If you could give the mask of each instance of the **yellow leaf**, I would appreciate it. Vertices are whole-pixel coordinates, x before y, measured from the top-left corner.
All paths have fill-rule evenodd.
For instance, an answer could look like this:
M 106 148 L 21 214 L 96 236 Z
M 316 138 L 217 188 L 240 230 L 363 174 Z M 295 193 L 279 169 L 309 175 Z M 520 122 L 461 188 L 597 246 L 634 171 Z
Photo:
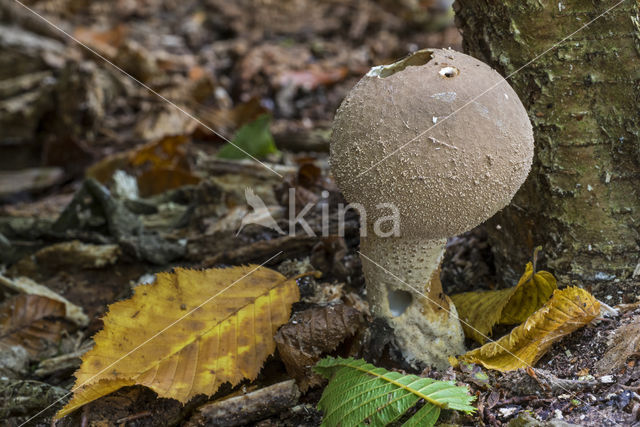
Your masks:
M 137 286 L 133 298 L 112 304 L 104 320 L 104 329 L 94 336 L 95 347 L 83 356 L 81 368 L 75 373 L 76 385 L 73 398 L 55 417 L 60 418 L 85 404 L 125 386 L 137 384 L 151 388 L 161 397 L 174 398 L 184 403 L 197 394 L 213 395 L 225 381 L 235 385 L 245 378 L 255 379 L 264 361 L 275 349 L 274 335 L 279 327 L 288 321 L 292 304 L 300 298 L 295 279 L 288 280 L 278 272 L 265 268 L 250 265 L 223 269 L 196 270 L 176 269 L 174 273 L 159 273 L 154 284 Z M 199 308 L 208 299 L 212 300 Z
M 571 287 L 561 290 L 556 290 L 550 300 L 523 323 L 515 328 L 507 335 L 494 342 L 488 343 L 457 358 L 458 362 L 467 362 L 481 364 L 487 368 L 502 371 L 513 370 L 533 365 L 546 353 L 553 343 L 592 321 L 599 314 L 600 304 L 593 296 L 583 289 L 575 287 Z
M 492 291 L 467 292 L 451 296 L 456 308 L 466 336 L 482 344 L 486 341 L 486 336 L 491 334 L 492 327 L 496 324 L 517 324 L 524 321 L 547 301 L 557 287 L 556 280 L 551 273 L 544 271 L 534 272 L 533 265 L 530 261 L 516 286 L 512 288 Z

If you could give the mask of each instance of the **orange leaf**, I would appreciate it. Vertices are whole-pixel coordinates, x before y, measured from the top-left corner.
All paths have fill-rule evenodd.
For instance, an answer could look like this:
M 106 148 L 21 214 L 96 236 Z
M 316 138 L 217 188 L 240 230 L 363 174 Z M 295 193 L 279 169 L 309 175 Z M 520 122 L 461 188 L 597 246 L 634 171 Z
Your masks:
M 131 165 L 135 166 L 139 166 L 149 162 L 154 168 L 180 166 L 184 164 L 185 150 L 184 145 L 190 140 L 183 136 L 175 136 L 173 137 L 166 137 L 159 140 L 144 145 L 131 152 L 129 156 Z
M 187 185 L 194 185 L 200 183 L 200 178 L 184 170 L 169 168 L 156 168 L 142 173 L 137 180 L 141 197 L 146 197 L 161 193 L 165 191 Z
M 190 140 L 185 136 L 173 136 L 160 139 L 135 148 L 123 153 L 117 153 L 105 158 L 88 168 L 86 172 L 87 177 L 94 178 L 102 183 L 106 183 L 118 169 L 128 170 L 138 176 L 138 183 L 143 196 L 156 194 L 183 185 L 198 183 L 199 179 L 190 173 L 186 155 L 186 145 Z

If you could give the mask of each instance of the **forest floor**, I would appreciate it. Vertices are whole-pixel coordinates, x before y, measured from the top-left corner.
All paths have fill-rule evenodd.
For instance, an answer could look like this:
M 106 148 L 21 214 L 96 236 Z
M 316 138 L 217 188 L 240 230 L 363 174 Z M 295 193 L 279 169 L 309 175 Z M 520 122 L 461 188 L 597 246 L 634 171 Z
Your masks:
M 346 216 L 344 237 L 337 236 L 338 204 L 344 202 L 329 173 L 328 154 L 331 119 L 343 96 L 371 66 L 390 62 L 422 47 L 449 47 L 461 51 L 461 39 L 450 12 L 437 1 L 353 0 L 208 0 L 202 3 L 194 0 L 30 0 L 23 3 L 42 17 L 11 1 L 0 4 L 0 296 L 0 415 L 3 425 L 48 425 L 67 399 L 83 354 L 91 347 L 109 304 L 131 297 L 135 285 L 152 282 L 154 274 L 177 267 L 204 268 L 263 263 L 289 277 L 315 270 L 323 275 L 298 278 L 301 300 L 292 308 L 296 314 L 343 305 L 357 314 L 356 327 L 341 332 L 339 342 L 320 354 L 362 357 L 378 365 L 469 385 L 478 410 L 471 416 L 445 410 L 439 422 L 464 425 L 640 425 L 640 307 L 619 295 L 596 295 L 611 306 L 623 301 L 616 316 L 602 318 L 555 343 L 535 367 L 504 373 L 479 368 L 414 369 L 397 359 L 389 346 L 374 350 L 366 332 L 371 321 L 358 252 L 359 220 L 353 213 Z M 57 425 L 107 426 L 217 425 L 204 408 L 208 401 L 251 392 L 291 379 L 278 351 L 267 360 L 257 379 L 233 387 L 223 386 L 213 398 L 197 397 L 185 405 L 139 386 L 126 387 L 94 401 L 59 421 Z M 447 294 L 497 287 L 489 243 L 481 227 L 449 241 L 441 280 Z M 303 386 L 291 404 L 271 412 L 238 412 L 233 425 L 285 426 L 321 424 L 322 414 L 316 408 L 324 384 Z M 265 155 L 264 161 L 276 174 L 251 161 L 222 159 L 215 156 L 229 137 L 267 112 L 273 118 L 267 130 L 254 130 L 250 137 L 267 139 L 271 134 L 279 151 Z M 244 191 L 249 187 L 260 197 L 283 230 L 290 229 L 286 211 L 292 203 L 298 213 L 309 202 L 314 207 L 304 216 L 315 237 L 298 225 L 295 235 L 283 236 L 275 230 L 241 222 L 251 211 Z M 31 305 L 20 315 L 14 311 L 21 294 L 49 295 L 33 282 L 66 299 L 86 315 L 86 321 L 48 314 Z M 322 213 L 329 206 L 329 235 L 323 235 Z M 494 331 L 494 338 L 509 331 Z

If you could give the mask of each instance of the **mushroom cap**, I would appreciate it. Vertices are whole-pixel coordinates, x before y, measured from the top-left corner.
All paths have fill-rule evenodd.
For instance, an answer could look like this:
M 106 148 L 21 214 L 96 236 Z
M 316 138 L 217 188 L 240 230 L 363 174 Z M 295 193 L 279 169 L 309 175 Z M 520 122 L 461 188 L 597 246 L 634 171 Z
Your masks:
M 346 96 L 335 116 L 330 151 L 332 172 L 338 186 L 350 203 L 359 203 L 365 208 L 368 224 L 390 212 L 378 204 L 390 203 L 396 206 L 400 214 L 401 234 L 419 235 L 429 239 L 446 238 L 468 230 L 483 222 L 507 205 L 527 177 L 532 161 L 534 144 L 532 128 L 526 111 L 513 89 L 496 71 L 477 59 L 449 49 L 429 49 L 420 51 L 391 65 L 372 68 Z

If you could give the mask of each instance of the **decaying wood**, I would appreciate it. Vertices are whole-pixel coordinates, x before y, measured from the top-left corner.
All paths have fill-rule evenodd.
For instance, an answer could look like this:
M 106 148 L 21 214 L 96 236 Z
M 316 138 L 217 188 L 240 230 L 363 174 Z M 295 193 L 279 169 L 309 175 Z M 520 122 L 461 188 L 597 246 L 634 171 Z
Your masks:
M 604 385 L 606 382 L 595 380 L 578 380 L 559 378 L 548 370 L 535 368 L 525 370 L 521 369 L 503 374 L 499 381 L 502 386 L 513 391 L 515 395 L 521 396 L 536 395 L 541 391 L 552 395 L 556 395 L 569 392 L 581 392 L 594 389 Z
M 612 333 L 609 338 L 609 347 L 606 353 L 600 359 L 596 365 L 598 372 L 605 374 L 614 373 L 624 367 L 628 359 L 633 356 L 640 356 L 640 316 L 634 316 L 629 323 L 622 325 Z
M 205 156 L 201 155 L 198 159 L 198 168 L 203 170 L 212 175 L 234 174 L 252 176 L 275 180 L 281 179 L 276 173 L 282 175 L 293 174 L 297 172 L 298 168 L 294 166 L 282 165 L 270 163 L 262 161 L 258 163 L 250 159 L 237 161 L 228 160 Z
M 44 378 L 55 373 L 67 370 L 75 370 L 81 366 L 81 357 L 92 347 L 86 346 L 73 352 L 44 360 L 39 363 L 37 368 L 33 374 L 40 378 Z
M 247 394 L 211 403 L 200 407 L 197 414 L 185 425 L 189 427 L 202 426 L 239 426 L 269 417 L 295 405 L 298 401 L 300 394 L 294 380 L 288 380 Z

